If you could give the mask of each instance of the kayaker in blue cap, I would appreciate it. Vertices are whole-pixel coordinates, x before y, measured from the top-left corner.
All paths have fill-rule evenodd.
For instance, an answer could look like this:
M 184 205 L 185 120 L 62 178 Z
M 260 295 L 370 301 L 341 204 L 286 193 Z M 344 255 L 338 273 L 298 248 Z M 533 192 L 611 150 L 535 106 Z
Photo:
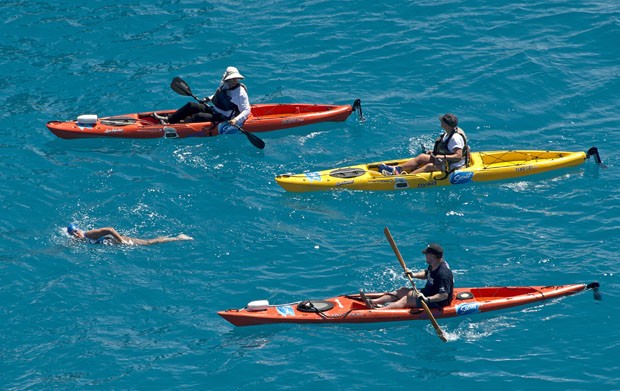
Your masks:
M 115 229 L 111 227 L 99 228 L 86 231 L 82 230 L 75 224 L 72 223 L 67 226 L 67 233 L 74 238 L 79 239 L 87 240 L 91 243 L 107 243 L 133 245 L 146 245 L 185 240 L 193 240 L 193 238 L 185 234 L 181 234 L 171 237 L 160 237 L 149 239 L 143 239 L 133 238 L 119 234 Z
M 423 153 L 412 159 L 398 166 L 392 166 L 380 164 L 378 168 L 379 172 L 385 175 L 415 174 L 423 172 L 438 171 L 450 171 L 466 165 L 467 161 L 467 154 L 469 150 L 466 136 L 463 130 L 458 127 L 458 119 L 454 114 L 448 113 L 439 117 L 440 124 L 444 132 L 436 141 L 433 150 Z
M 450 304 L 452 299 L 454 283 L 452 272 L 443 257 L 443 249 L 439 244 L 431 243 L 421 251 L 426 257 L 427 269 L 414 273 L 408 270 L 404 273 L 411 275 L 412 278 L 423 279 L 427 280 L 425 287 L 419 290 L 419 294 L 416 298 L 412 288 L 404 287 L 392 292 L 389 292 L 376 299 L 371 299 L 367 298 L 363 291 L 359 291 L 362 297 L 370 308 L 387 309 L 397 309 L 417 307 L 422 307 L 420 300 L 424 300 L 430 308 L 434 308 L 443 307 Z
M 249 116 L 251 112 L 251 108 L 246 86 L 240 82 L 244 77 L 240 73 L 236 67 L 229 66 L 223 74 L 220 85 L 214 94 L 210 97 L 205 99 L 205 103 L 189 102 L 166 118 L 155 114 L 153 115 L 161 121 L 173 124 L 183 122 L 224 122 L 228 121 L 230 125 L 242 127 L 245 121 Z M 208 101 L 212 102 L 212 106 L 208 105 Z

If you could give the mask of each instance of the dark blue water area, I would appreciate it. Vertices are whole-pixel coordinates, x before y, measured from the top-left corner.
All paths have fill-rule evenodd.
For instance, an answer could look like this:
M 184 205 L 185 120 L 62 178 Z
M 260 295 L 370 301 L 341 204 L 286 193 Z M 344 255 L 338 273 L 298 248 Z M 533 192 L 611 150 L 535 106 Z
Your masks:
M 0 388 L 5 389 L 317 389 L 401 389 L 412 387 L 473 390 L 494 388 L 566 390 L 617 389 L 620 347 L 617 245 L 620 229 L 617 119 L 619 106 L 620 8 L 614 2 L 508 2 L 422 1 L 386 3 L 366 1 L 235 2 L 125 1 L 10 1 L 1 3 L 0 82 L 0 277 Z M 450 340 L 443 344 L 425 321 L 366 325 L 296 325 L 235 328 L 215 313 L 260 299 L 280 304 L 357 292 L 391 290 L 408 282 L 382 231 L 388 225 L 410 269 L 425 267 L 421 249 L 430 241 L 442 243 L 458 286 L 516 286 L 600 282 L 603 301 L 595 301 L 591 292 L 497 312 L 438 320 Z M 260 134 L 267 148 L 256 150 L 243 135 L 187 139 L 59 139 L 45 128 L 46 121 L 71 119 L 81 114 L 113 115 L 179 107 L 188 100 L 168 88 L 172 77 L 183 76 L 198 96 L 212 95 L 226 66 L 234 65 L 243 73 L 252 103 L 291 102 L 350 104 L 359 97 L 366 117 Z M 582 151 L 597 145 L 607 168 L 598 167 L 592 159 L 579 166 L 521 179 L 419 191 L 287 193 L 273 179 L 279 173 L 309 171 L 412 156 L 431 145 L 439 130 L 438 114 L 455 112 L 475 151 L 531 149 Z M 111 226 L 128 236 L 144 238 L 186 233 L 195 240 L 147 246 L 90 245 L 72 240 L 64 232 L 69 221 L 88 229 Z

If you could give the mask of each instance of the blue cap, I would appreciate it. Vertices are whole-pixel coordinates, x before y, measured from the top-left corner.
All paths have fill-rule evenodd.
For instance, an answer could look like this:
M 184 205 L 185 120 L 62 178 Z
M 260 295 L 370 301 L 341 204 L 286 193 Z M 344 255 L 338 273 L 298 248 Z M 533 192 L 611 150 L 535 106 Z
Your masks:
M 73 235 L 73 233 L 77 231 L 79 229 L 78 226 L 72 223 L 70 223 L 67 227 L 67 231 L 69 235 Z

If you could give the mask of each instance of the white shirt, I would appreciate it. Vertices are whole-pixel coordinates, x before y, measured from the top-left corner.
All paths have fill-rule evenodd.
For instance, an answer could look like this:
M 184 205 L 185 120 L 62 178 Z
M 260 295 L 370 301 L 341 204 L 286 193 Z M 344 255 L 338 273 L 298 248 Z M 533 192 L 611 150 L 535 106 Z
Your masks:
M 465 143 L 464 139 L 460 134 L 455 132 L 449 141 L 447 146 L 449 150 L 453 152 L 457 149 L 461 149 L 462 153 L 462 159 L 456 162 L 450 164 L 450 169 L 459 168 L 465 164 Z M 442 141 L 446 140 L 448 136 L 448 132 L 443 136 Z
M 236 104 L 240 111 L 240 112 L 235 118 L 231 118 L 240 126 L 241 126 L 249 116 L 251 112 L 251 107 L 249 102 L 249 98 L 245 88 L 242 85 L 232 90 L 227 91 L 233 103 Z M 227 111 L 222 110 L 215 106 L 213 106 L 214 110 L 221 114 L 227 118 L 231 116 L 233 112 L 231 110 Z M 227 87 L 223 81 L 221 87 Z

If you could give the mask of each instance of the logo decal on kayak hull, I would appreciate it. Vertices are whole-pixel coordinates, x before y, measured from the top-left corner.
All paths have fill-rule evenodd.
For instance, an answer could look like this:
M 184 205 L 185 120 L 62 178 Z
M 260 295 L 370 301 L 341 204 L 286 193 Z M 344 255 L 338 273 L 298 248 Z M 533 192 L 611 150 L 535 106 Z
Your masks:
M 469 303 L 459 304 L 455 306 L 456 313 L 460 316 L 479 312 L 480 303 L 476 302 L 471 302 Z
M 457 172 L 459 171 L 452 173 L 450 176 L 450 183 L 453 184 L 463 184 L 467 183 L 471 181 L 475 173 L 471 172 Z
M 319 182 L 321 181 L 321 177 L 320 173 L 316 172 L 309 172 L 304 174 L 309 181 L 315 181 Z
M 293 316 L 296 314 L 291 306 L 277 306 L 276 308 L 279 315 L 286 317 L 287 316 Z

